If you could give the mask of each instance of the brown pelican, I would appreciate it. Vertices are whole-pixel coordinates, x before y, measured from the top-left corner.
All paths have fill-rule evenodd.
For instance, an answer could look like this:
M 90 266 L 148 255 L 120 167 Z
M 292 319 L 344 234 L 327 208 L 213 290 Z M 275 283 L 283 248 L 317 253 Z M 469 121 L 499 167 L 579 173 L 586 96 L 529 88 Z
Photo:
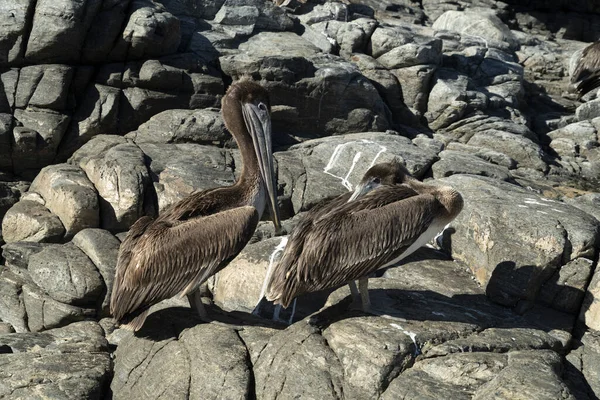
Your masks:
M 296 296 L 348 283 L 355 300 L 360 296 L 363 311 L 370 311 L 370 302 L 368 292 L 368 275 L 376 270 L 395 264 L 429 241 L 460 213 L 463 206 L 463 199 L 457 191 L 449 187 L 424 184 L 414 179 L 399 162 L 377 164 L 369 169 L 353 193 L 347 193 L 321 206 L 311 209 L 299 223 L 290 236 L 281 259 L 271 275 L 266 298 L 286 308 Z M 353 283 L 359 279 L 359 290 Z
M 276 183 L 274 174 L 271 141 L 270 103 L 267 90 L 248 79 L 243 79 L 230 86 L 222 101 L 222 112 L 225 125 L 235 139 L 242 155 L 243 165 L 239 180 L 233 186 L 216 188 L 196 192 L 177 203 L 154 220 L 143 216 L 132 226 L 120 248 L 110 306 L 112 315 L 126 327 L 137 331 L 143 325 L 150 306 L 178 294 L 187 295 L 191 305 L 203 319 L 207 319 L 198 288 L 206 279 L 226 266 L 248 243 L 262 215 L 266 202 L 270 202 L 275 229 L 280 230 L 279 212 L 276 197 Z
M 571 77 L 571 83 L 575 85 L 579 94 L 579 98 L 596 88 L 600 87 L 600 41 L 596 41 L 584 49 L 576 65 Z

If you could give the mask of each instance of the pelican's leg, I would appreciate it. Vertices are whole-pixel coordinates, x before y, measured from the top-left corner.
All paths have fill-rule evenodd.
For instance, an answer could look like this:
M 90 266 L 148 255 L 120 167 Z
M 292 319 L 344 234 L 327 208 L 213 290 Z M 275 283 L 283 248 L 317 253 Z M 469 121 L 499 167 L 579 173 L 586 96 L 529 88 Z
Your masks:
M 202 301 L 200 292 L 197 288 L 193 292 L 188 294 L 187 297 L 191 308 L 196 311 L 200 318 L 204 321 L 210 321 L 206 310 Z
M 370 312 L 371 308 L 370 297 L 369 298 L 368 287 L 368 277 L 364 277 L 360 279 L 359 280 L 359 285 L 358 285 L 362 304 L 362 308 L 364 312 Z
M 349 308 L 352 309 L 360 309 L 361 300 L 360 299 L 360 294 L 355 281 L 349 281 L 348 284 L 352 297 L 352 302 Z

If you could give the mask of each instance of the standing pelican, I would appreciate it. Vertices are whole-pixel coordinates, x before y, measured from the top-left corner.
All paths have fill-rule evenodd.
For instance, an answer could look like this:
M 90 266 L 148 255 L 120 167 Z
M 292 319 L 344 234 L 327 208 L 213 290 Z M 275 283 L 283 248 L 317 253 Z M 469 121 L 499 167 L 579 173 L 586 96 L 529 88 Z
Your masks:
M 279 212 L 276 197 L 276 182 L 274 177 L 271 138 L 270 104 L 268 94 L 264 88 L 248 79 L 243 79 L 231 85 L 222 101 L 222 112 L 225 125 L 235 139 L 240 150 L 243 162 L 240 179 L 232 186 L 216 188 L 196 192 L 177 203 L 154 220 L 143 216 L 132 226 L 120 248 L 110 306 L 112 315 L 127 328 L 137 331 L 144 323 L 150 306 L 178 294 L 187 295 L 191 305 L 205 321 L 207 316 L 203 306 L 198 288 L 205 280 L 226 266 L 248 243 L 262 215 L 266 202 L 270 202 L 275 229 L 280 230 Z
M 600 41 L 596 41 L 585 48 L 582 53 L 576 65 L 571 77 L 571 83 L 575 84 L 577 90 L 579 94 L 579 98 L 596 88 L 600 87 Z
M 267 292 L 267 299 L 286 308 L 297 295 L 334 287 L 348 283 L 355 299 L 360 295 L 363 310 L 369 312 L 368 277 L 370 273 L 398 262 L 429 241 L 460 213 L 463 206 L 463 200 L 460 194 L 451 187 L 428 185 L 414 179 L 399 162 L 377 164 L 369 169 L 354 192 L 345 194 L 308 212 L 291 234 L 281 260 L 272 273 Z M 353 283 L 359 279 L 359 290 Z

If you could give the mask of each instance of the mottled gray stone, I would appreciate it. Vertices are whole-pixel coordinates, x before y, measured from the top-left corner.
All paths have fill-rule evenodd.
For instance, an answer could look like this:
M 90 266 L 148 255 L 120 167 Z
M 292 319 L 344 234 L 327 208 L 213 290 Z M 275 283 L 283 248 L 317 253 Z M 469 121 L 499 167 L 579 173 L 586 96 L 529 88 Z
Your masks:
M 551 306 L 556 309 L 575 315 L 580 311 L 586 288 L 591 279 L 594 261 L 584 258 L 577 258 L 560 267 L 554 274 L 550 280 L 543 285 L 539 295 L 542 302 Z
M 84 398 L 93 399 L 102 398 L 105 393 L 105 386 L 110 376 L 111 362 L 100 327 L 95 322 L 80 322 L 66 327 L 35 334 L 8 334 L 0 335 L 0 344 L 11 349 L 11 353 L 0 355 L 0 377 L 3 383 L 0 387 L 0 396 L 11 399 L 44 398 L 79 399 Z
M 14 2 L 8 3 L 3 3 L 0 7 L 0 65 L 6 65 L 17 64 L 22 62 L 23 55 L 25 48 L 24 36 L 27 30 L 28 22 L 35 7 L 35 3 L 29 0 L 15 0 Z
M 440 160 L 432 165 L 433 178 L 438 178 L 447 177 L 456 174 L 468 174 L 485 176 L 509 182 L 512 178 L 508 168 L 487 162 L 476 156 L 462 153 L 457 151 L 449 150 L 445 150 L 439 153 Z
M 118 239 L 107 231 L 99 229 L 84 229 L 75 235 L 72 240 L 72 243 L 85 253 L 88 258 L 93 262 L 102 277 L 105 287 L 104 294 L 104 298 L 100 306 L 101 315 L 108 315 L 109 311 L 110 296 L 111 296 L 120 242 Z
M 588 193 L 574 198 L 565 197 L 563 200 L 564 202 L 580 209 L 595 217 L 596 219 L 600 220 L 600 193 Z
M 600 117 L 600 99 L 596 99 L 584 103 L 576 109 L 576 115 L 578 120 L 581 121 L 590 120 L 594 118 Z
M 26 108 L 29 106 L 53 109 L 58 111 L 62 110 L 66 107 L 69 90 L 74 73 L 74 68 L 64 65 L 58 65 L 39 65 L 27 66 L 20 69 L 15 101 L 15 106 L 19 108 Z
M 76 166 L 68 164 L 57 164 L 43 168 L 31 184 L 30 191 L 39 193 L 43 197 L 46 207 L 54 214 L 59 217 L 66 231 L 65 236 L 70 237 L 83 229 L 99 226 L 99 210 L 98 197 L 94 185 L 90 181 L 83 170 Z
M 464 209 L 450 225 L 457 231 L 451 236 L 453 256 L 469 265 L 479 282 L 486 287 L 486 292 L 494 301 L 508 305 L 516 305 L 519 300 L 535 301 L 539 288 L 564 264 L 580 257 L 593 258 L 596 251 L 593 244 L 598 238 L 598 221 L 577 209 L 559 202 L 542 198 L 534 193 L 510 184 L 486 178 L 462 175 L 456 175 L 441 180 L 460 192 L 465 201 Z
M 140 126 L 136 131 L 129 133 L 126 137 L 130 138 L 139 144 L 147 142 L 154 143 L 193 143 L 206 144 L 223 143 L 231 139 L 231 135 L 226 130 L 221 116 L 219 110 L 209 109 L 203 109 L 199 110 L 168 110 L 160 113 L 154 116 L 148 121 Z
M 0 177 L 0 222 L 5 214 L 7 210 L 11 208 L 14 204 L 18 202 L 21 194 L 26 192 L 29 187 L 29 183 L 28 182 L 10 178 L 6 177 L 9 179 L 4 180 Z
M 67 304 L 93 307 L 104 289 L 104 284 L 96 267 L 85 254 L 77 246 L 70 244 L 48 246 L 38 253 L 30 255 L 28 269 L 34 282 L 54 299 Z
M 598 331 L 600 331 L 600 271 L 596 265 L 593 276 L 587 287 L 584 299 L 579 316 L 579 319 L 587 326 L 591 329 Z
M 42 242 L 56 242 L 61 241 L 65 233 L 65 229 L 59 218 L 43 205 L 37 202 L 29 200 L 21 200 L 11 207 L 6 213 L 2 222 L 2 237 L 6 243 L 21 241 Z

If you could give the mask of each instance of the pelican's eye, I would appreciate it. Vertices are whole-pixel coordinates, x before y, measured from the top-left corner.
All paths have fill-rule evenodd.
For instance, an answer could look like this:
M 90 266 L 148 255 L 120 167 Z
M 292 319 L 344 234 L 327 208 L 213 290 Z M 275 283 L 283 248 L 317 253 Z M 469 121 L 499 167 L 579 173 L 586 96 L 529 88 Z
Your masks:
M 257 106 L 259 109 L 265 112 L 267 111 L 267 107 L 263 102 L 259 102 Z
M 379 177 L 375 177 L 373 180 L 373 183 L 378 184 L 382 183 L 381 182 L 380 178 Z

